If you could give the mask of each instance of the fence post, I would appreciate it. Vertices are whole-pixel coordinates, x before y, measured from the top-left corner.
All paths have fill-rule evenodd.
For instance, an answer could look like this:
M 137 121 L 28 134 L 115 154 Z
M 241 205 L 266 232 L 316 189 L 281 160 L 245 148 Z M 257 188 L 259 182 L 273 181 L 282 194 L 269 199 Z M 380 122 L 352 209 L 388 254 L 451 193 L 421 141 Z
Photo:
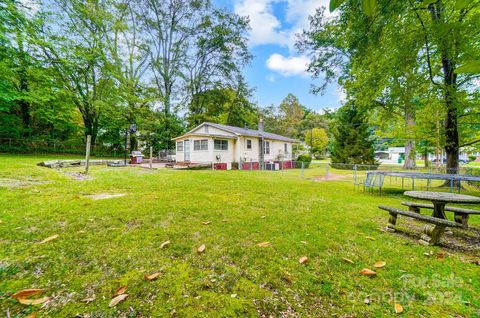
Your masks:
M 250 160 L 250 170 L 253 170 L 253 165 L 251 157 Z
M 353 167 L 354 173 L 354 184 L 357 184 L 357 166 L 355 163 Z
M 329 171 L 328 165 L 329 167 L 328 162 L 325 167 L 326 167 L 326 179 L 328 179 L 329 173 L 329 172 L 328 169 Z
M 301 176 L 304 177 L 304 163 L 302 160 L 301 165 Z
M 149 161 L 149 165 L 150 169 L 152 169 L 152 165 L 153 157 L 152 159 L 153 152 L 153 148 L 151 145 L 149 150 L 150 150 L 149 156 L 150 155 Z
M 85 164 L 85 175 L 89 174 L 88 173 L 89 165 L 90 152 L 91 144 L 91 135 L 87 135 L 86 149 Z

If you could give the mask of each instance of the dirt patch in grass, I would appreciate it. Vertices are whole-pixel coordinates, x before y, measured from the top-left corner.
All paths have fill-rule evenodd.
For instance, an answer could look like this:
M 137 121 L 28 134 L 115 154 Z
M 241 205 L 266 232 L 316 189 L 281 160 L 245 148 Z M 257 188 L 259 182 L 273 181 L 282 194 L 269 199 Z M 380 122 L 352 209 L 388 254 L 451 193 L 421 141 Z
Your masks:
M 86 197 L 90 198 L 93 200 L 100 200 L 114 198 L 121 197 L 127 195 L 124 193 L 116 193 L 118 194 L 112 193 L 99 193 L 101 194 L 86 195 Z
M 25 187 L 34 185 L 45 184 L 51 183 L 51 181 L 39 180 L 31 179 L 19 180 L 21 179 L 4 178 L 0 178 L 0 187 L 14 188 Z
M 81 172 L 64 172 L 65 174 L 69 176 L 73 179 L 79 181 L 89 180 L 93 180 L 93 177 L 92 177 Z

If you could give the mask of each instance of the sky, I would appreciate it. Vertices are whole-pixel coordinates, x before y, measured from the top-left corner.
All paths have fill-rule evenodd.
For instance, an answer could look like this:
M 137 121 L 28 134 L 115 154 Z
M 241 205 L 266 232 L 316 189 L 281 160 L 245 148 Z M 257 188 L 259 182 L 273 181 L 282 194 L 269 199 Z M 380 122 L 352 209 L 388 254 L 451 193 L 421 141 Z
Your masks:
M 306 66 L 309 60 L 306 56 L 300 55 L 294 47 L 296 36 L 303 29 L 308 29 L 309 24 L 308 17 L 314 14 L 316 9 L 320 6 L 328 7 L 329 0 L 213 0 L 214 4 L 218 7 L 232 11 L 239 15 L 249 17 L 251 30 L 248 35 L 249 47 L 254 57 L 250 65 L 244 69 L 244 75 L 250 86 L 254 88 L 254 99 L 262 108 L 273 104 L 277 106 L 290 92 L 299 98 L 300 103 L 313 110 L 320 111 L 324 108 L 338 108 L 345 96 L 336 84 L 330 85 L 323 95 L 313 95 L 310 91 L 311 86 L 314 82 L 306 71 Z

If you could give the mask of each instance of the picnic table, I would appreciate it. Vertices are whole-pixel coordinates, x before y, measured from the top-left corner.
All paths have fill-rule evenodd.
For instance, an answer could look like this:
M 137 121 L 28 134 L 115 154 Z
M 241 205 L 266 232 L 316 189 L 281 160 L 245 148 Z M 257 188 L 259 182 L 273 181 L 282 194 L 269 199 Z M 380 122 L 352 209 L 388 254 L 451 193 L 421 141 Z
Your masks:
M 480 203 L 480 197 L 458 194 L 442 192 L 414 191 L 407 191 L 403 194 L 416 199 L 427 200 L 431 201 L 433 205 L 410 202 L 402 202 L 403 205 L 408 205 L 411 211 L 405 211 L 397 208 L 379 205 L 379 208 L 388 212 L 390 216 L 386 229 L 390 231 L 396 231 L 397 215 L 401 215 L 419 220 L 428 223 L 435 225 L 433 227 L 427 223 L 424 229 L 424 233 L 419 241 L 423 244 L 437 244 L 443 232 L 448 228 L 458 227 L 468 228 L 468 216 L 471 214 L 480 214 L 480 210 L 472 210 L 454 207 L 444 207 L 449 203 L 471 204 Z M 420 208 L 428 208 L 433 209 L 433 214 L 430 216 L 420 214 Z M 445 210 L 452 211 L 455 213 L 455 222 L 448 220 L 445 214 Z M 452 233 L 449 229 L 446 232 Z
M 417 199 L 426 200 L 431 201 L 433 205 L 433 212 L 432 216 L 438 218 L 443 219 L 447 219 L 445 213 L 445 205 L 449 203 L 471 204 L 480 203 L 480 197 L 473 196 L 460 194 L 441 192 L 415 191 L 405 191 L 404 195 Z

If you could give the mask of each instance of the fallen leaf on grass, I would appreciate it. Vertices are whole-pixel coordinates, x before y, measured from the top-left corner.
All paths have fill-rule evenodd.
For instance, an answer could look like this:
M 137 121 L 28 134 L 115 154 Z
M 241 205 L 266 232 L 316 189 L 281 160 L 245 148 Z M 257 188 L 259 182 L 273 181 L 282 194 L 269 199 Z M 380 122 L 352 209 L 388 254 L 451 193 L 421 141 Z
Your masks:
M 46 238 L 38 243 L 39 244 L 43 244 L 53 240 L 59 237 L 59 235 L 55 235 L 51 236 L 47 238 Z
M 33 299 L 29 299 L 21 298 L 17 299 L 21 304 L 28 305 L 36 305 L 44 303 L 49 300 L 49 297 L 42 297 L 44 298 Z
M 258 243 L 257 246 L 260 247 L 267 247 L 271 245 L 271 243 L 269 242 L 260 242 L 262 243 Z
M 307 242 L 305 241 L 299 241 L 303 244 L 307 244 Z
M 402 306 L 400 304 L 396 303 L 395 302 L 394 307 L 395 313 L 398 314 L 402 313 L 404 310 Z
M 438 260 L 439 259 L 443 259 L 447 257 L 449 255 L 445 252 L 438 252 L 436 256 Z
M 386 264 L 386 262 L 384 261 L 377 261 L 373 266 L 376 268 L 383 268 Z
M 160 273 L 158 272 L 156 272 L 150 275 L 146 275 L 148 274 L 144 273 L 144 279 L 150 281 L 156 280 L 159 277 Z
M 266 218 L 266 216 L 262 215 L 264 216 L 261 216 L 262 219 Z
M 115 292 L 112 297 L 114 297 L 125 293 L 128 288 L 128 286 L 124 285 L 126 286 L 123 286 L 117 289 Z
M 122 294 L 120 295 L 119 295 L 115 297 L 110 301 L 109 306 L 109 307 L 113 307 L 115 306 L 122 301 L 128 297 L 128 294 Z
M 198 246 L 197 253 L 203 253 L 206 249 L 206 247 L 203 243 L 199 248 Z
M 377 274 L 377 273 L 367 268 L 362 269 L 359 273 L 362 275 L 371 276 L 373 276 Z
M 42 293 L 43 290 L 41 289 L 26 289 L 18 291 L 10 296 L 15 299 L 25 298 Z
M 346 258 L 341 258 L 346 262 L 351 264 L 355 264 L 353 263 L 355 262 L 350 259 Z
M 204 225 L 208 225 L 212 222 L 210 221 L 205 221 L 201 223 Z
M 308 259 L 307 256 L 302 256 L 301 258 L 300 256 L 299 262 L 300 264 L 304 264 L 307 263 Z
M 163 242 L 160 246 L 161 250 L 162 249 L 167 246 L 171 243 L 168 239 L 167 241 Z
M 370 236 L 367 236 L 364 238 L 374 241 L 377 240 L 375 238 Z
M 25 317 L 26 318 L 36 318 L 36 312 L 33 313 Z

